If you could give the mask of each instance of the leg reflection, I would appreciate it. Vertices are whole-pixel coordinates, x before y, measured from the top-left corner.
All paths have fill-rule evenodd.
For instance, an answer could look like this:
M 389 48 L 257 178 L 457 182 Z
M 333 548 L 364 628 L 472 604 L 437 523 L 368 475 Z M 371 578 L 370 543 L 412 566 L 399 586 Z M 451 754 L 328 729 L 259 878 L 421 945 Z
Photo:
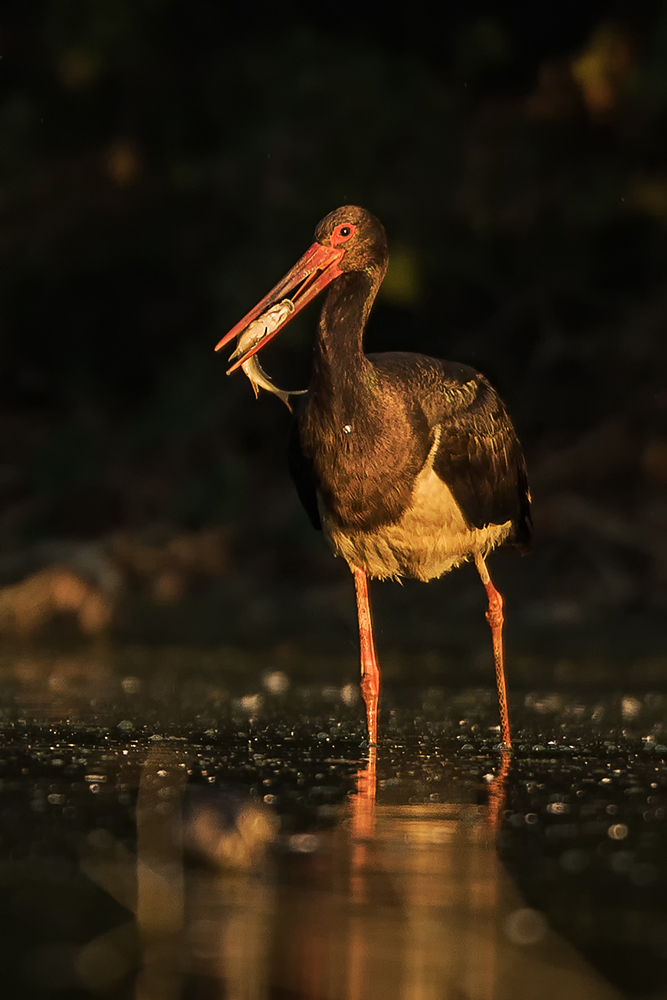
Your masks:
M 356 774 L 357 792 L 352 800 L 350 894 L 352 909 L 349 928 L 349 950 L 347 995 L 350 1000 L 360 1000 L 367 979 L 365 967 L 368 955 L 368 921 L 358 908 L 371 902 L 369 888 L 369 856 L 376 823 L 377 755 L 377 747 L 370 745 L 367 762 Z
M 352 800 L 352 818 L 351 827 L 353 839 L 356 840 L 372 838 L 375 830 L 375 818 L 377 771 L 377 750 L 376 746 L 370 746 L 368 755 L 367 763 L 356 772 L 357 793 Z
M 351 832 L 352 836 L 351 851 L 351 895 L 353 903 L 366 902 L 368 894 L 367 889 L 367 867 L 369 848 L 369 842 L 374 837 L 376 820 L 377 750 L 376 746 L 370 746 L 366 765 L 358 770 L 356 777 L 357 785 L 357 793 L 352 800 Z
M 500 758 L 500 765 L 496 776 L 490 787 L 487 814 L 487 825 L 492 834 L 498 833 L 500 828 L 507 795 L 507 785 L 511 759 L 511 753 L 507 751 L 501 751 Z

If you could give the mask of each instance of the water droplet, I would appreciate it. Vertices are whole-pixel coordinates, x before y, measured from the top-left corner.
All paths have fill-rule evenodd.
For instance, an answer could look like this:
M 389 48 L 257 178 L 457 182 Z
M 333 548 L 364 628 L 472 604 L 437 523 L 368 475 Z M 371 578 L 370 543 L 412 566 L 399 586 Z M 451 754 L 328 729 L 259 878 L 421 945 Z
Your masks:
M 653 864 L 647 863 L 633 863 L 628 874 L 631 882 L 638 887 L 646 887 L 652 884 L 657 879 L 657 869 Z
M 319 848 L 319 838 L 313 834 L 296 834 L 289 837 L 289 849 L 297 853 L 313 853 Z
M 633 697 L 627 696 L 622 699 L 621 707 L 622 717 L 624 721 L 632 721 L 641 713 L 642 705 L 640 701 Z
M 631 852 L 622 849 L 611 856 L 609 863 L 612 870 L 618 874 L 627 874 L 631 867 L 633 862 L 633 856 Z
M 357 701 L 359 697 L 359 691 L 357 685 L 349 683 L 343 686 L 340 691 L 341 700 L 349 707 L 353 706 Z
M 261 695 L 257 693 L 258 694 L 246 695 L 240 699 L 240 707 L 247 712 L 253 712 L 258 710 L 261 705 L 262 699 Z
M 93 850 L 104 851 L 111 850 L 115 843 L 113 835 L 107 830 L 103 828 L 95 828 L 87 835 L 86 839 L 88 844 Z
M 560 858 L 560 864 L 563 870 L 570 874 L 576 874 L 581 872 L 587 867 L 589 859 L 586 853 L 580 849 L 575 848 L 564 851 Z
M 527 908 L 514 910 L 505 920 L 505 934 L 512 943 L 520 945 L 528 945 L 536 943 L 543 938 L 547 930 L 547 923 L 545 917 L 538 911 Z
M 280 695 L 285 693 L 289 687 L 290 682 L 288 676 L 282 671 L 274 671 L 265 675 L 263 681 L 264 685 L 269 692 L 274 695 Z

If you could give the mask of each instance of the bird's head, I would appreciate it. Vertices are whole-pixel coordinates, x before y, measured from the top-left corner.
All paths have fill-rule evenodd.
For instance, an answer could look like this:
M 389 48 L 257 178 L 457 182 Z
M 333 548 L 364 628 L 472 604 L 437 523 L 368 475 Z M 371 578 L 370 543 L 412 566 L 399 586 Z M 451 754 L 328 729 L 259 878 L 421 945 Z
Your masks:
M 344 253 L 338 265 L 341 271 L 362 271 L 383 278 L 387 268 L 388 254 L 386 235 L 384 228 L 377 218 L 364 209 L 357 206 L 344 206 L 327 215 L 318 225 L 315 232 L 315 240 L 319 245 L 343 249 Z
M 260 319 L 273 309 L 276 319 L 267 317 L 266 332 L 259 331 L 257 339 L 253 338 L 247 348 L 229 370 L 228 374 L 244 363 L 262 348 L 308 303 L 331 282 L 346 272 L 358 271 L 370 274 L 374 284 L 381 281 L 386 271 L 388 256 L 386 236 L 383 226 L 371 213 L 357 206 L 344 206 L 330 213 L 318 225 L 315 232 L 315 241 L 302 257 L 276 286 L 238 323 L 217 344 L 215 350 L 219 350 L 244 333 L 251 324 Z M 294 308 L 276 311 L 275 307 L 288 298 Z

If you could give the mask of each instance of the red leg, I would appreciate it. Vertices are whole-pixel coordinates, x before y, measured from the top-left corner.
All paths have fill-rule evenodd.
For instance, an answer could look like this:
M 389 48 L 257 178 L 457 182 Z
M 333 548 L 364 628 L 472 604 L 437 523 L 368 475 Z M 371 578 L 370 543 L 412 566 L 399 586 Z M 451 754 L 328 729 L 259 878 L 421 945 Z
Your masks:
M 380 692 L 380 673 L 378 665 L 372 627 L 372 619 L 368 591 L 367 576 L 364 570 L 355 567 L 354 576 L 359 626 L 361 659 L 361 689 L 366 708 L 369 745 L 377 744 L 377 726 Z
M 502 742 L 506 748 L 511 748 L 511 738 L 504 667 L 503 644 L 503 625 L 504 621 L 503 608 L 504 603 L 501 594 L 497 591 L 492 582 L 482 555 L 477 555 L 475 559 L 477 568 L 487 593 L 488 601 L 487 620 L 491 628 L 499 704 Z

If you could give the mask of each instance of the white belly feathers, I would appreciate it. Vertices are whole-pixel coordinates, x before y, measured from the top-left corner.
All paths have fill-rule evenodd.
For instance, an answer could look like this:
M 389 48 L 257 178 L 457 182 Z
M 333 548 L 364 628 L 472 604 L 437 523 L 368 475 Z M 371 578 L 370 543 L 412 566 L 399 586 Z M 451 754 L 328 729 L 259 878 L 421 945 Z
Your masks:
M 318 498 L 324 533 L 335 554 L 343 557 L 350 566 L 363 569 L 372 577 L 381 579 L 407 577 L 426 581 L 441 576 L 478 553 L 484 555 L 503 541 L 511 531 L 512 521 L 499 525 L 492 524 L 480 529 L 469 529 L 450 490 L 434 472 L 433 465 L 441 434 L 441 427 L 437 427 L 435 439 L 423 468 L 415 481 L 411 502 L 399 521 L 368 532 L 342 529 L 335 524 Z

